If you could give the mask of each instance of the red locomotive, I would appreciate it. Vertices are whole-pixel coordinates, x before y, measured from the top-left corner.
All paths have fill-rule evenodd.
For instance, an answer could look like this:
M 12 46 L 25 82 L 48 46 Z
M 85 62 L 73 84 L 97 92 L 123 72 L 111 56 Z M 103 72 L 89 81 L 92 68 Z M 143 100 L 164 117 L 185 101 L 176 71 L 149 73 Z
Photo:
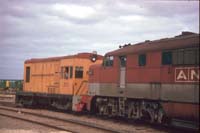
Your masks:
M 178 36 L 152 41 L 147 41 L 133 45 L 127 44 L 117 50 L 107 53 L 104 58 L 103 65 L 94 65 L 90 67 L 89 88 L 89 95 L 93 96 L 91 112 L 92 111 L 102 115 L 113 116 L 120 116 L 132 119 L 145 119 L 154 122 L 162 123 L 167 122 L 170 120 L 175 123 L 182 121 L 188 122 L 193 126 L 199 123 L 199 34 L 195 34 L 190 32 L 182 32 L 182 34 Z

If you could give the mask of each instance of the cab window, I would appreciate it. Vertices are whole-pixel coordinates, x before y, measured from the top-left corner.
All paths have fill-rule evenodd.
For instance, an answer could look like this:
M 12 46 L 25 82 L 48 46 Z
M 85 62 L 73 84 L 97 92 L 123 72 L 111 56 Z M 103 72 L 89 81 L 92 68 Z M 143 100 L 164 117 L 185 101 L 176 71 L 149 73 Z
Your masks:
M 104 66 L 108 67 L 113 66 L 113 62 L 114 58 L 113 56 L 106 56 L 103 61 L 103 66 Z
M 76 66 L 75 69 L 75 78 L 83 78 L 83 67 L 79 66 Z
M 62 67 L 61 70 L 61 75 L 62 73 L 61 77 L 62 75 L 62 79 L 66 79 L 73 78 L 73 67 L 72 66 L 68 66 L 66 67 Z
M 126 64 L 127 60 L 126 56 L 121 56 L 119 57 L 120 61 L 120 67 L 126 67 Z

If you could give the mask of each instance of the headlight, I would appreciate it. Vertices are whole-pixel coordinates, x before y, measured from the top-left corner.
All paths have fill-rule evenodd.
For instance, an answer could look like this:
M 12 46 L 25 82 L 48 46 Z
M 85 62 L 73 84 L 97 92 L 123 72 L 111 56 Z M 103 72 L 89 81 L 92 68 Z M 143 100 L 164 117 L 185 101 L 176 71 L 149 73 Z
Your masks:
M 96 62 L 97 58 L 97 55 L 92 55 L 91 57 L 91 61 L 94 62 Z
M 94 57 L 92 57 L 92 61 L 95 62 L 96 60 L 96 58 Z

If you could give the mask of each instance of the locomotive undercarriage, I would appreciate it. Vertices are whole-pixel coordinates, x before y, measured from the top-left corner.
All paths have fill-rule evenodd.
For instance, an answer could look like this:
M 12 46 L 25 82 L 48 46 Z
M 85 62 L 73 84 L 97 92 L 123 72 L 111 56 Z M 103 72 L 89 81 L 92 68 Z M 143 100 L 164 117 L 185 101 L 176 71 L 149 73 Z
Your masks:
M 164 123 L 166 116 L 163 109 L 159 102 L 155 101 L 144 100 L 132 99 L 125 98 L 121 97 L 122 98 L 103 97 L 97 97 L 96 100 L 96 111 L 95 111 L 97 114 L 111 117 L 115 117 L 117 116 L 134 120 L 146 120 L 151 122 L 152 123 Z
M 35 93 L 20 93 L 16 95 L 16 103 L 21 106 L 37 107 L 41 107 L 40 106 L 44 108 L 45 107 L 52 107 L 58 109 L 67 110 L 71 110 L 72 106 L 72 96 L 62 95 L 53 95 L 49 94 Z

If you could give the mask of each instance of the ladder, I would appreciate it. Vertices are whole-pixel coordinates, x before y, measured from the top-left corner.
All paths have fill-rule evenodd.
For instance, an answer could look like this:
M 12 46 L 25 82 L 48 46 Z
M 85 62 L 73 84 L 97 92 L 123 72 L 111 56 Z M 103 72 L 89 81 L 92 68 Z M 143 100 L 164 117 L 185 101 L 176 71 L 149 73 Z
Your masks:
M 121 97 L 119 99 L 119 116 L 125 116 L 125 98 Z

